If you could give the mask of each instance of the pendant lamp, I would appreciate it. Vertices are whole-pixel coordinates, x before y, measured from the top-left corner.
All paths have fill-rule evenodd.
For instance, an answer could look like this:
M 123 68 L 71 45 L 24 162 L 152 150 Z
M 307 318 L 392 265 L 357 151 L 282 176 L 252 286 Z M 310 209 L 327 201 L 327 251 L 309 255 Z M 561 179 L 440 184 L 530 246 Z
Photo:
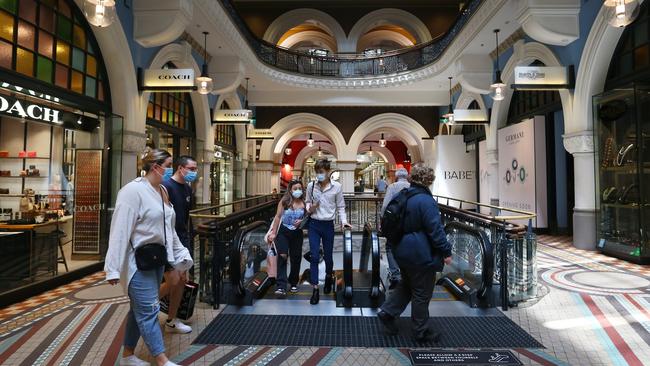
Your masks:
M 116 17 L 116 5 L 114 0 L 85 0 L 83 4 L 83 9 L 84 15 L 90 24 L 97 27 L 106 27 L 112 24 Z
M 603 14 L 611 26 L 616 27 L 624 27 L 635 21 L 640 12 L 639 0 L 605 0 L 604 4 L 605 8 Z
M 198 93 L 204 95 L 209 94 L 213 89 L 213 83 L 212 79 L 208 76 L 207 53 L 207 36 L 209 33 L 204 31 L 204 52 L 205 52 L 203 61 L 202 68 L 201 76 L 196 79 L 198 89 Z
M 449 81 L 449 99 L 448 112 L 442 116 L 447 119 L 448 123 L 453 124 L 454 122 L 453 106 L 452 97 L 452 77 L 450 76 L 448 77 Z
M 505 96 L 504 94 L 506 86 L 501 79 L 501 71 L 499 65 L 499 46 L 498 35 L 501 29 L 496 29 L 494 30 L 496 41 L 496 77 L 494 83 L 490 85 L 491 91 L 490 95 L 494 101 L 498 101 L 503 100 Z

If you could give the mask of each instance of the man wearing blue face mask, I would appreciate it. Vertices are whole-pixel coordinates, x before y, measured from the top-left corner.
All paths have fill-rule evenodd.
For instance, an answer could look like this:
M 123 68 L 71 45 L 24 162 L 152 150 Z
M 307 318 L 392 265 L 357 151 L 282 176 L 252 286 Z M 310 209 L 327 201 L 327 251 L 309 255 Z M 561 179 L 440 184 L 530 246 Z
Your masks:
M 197 162 L 192 156 L 180 156 L 176 161 L 176 171 L 171 175 L 166 171 L 163 177 L 163 184 L 168 192 L 170 201 L 173 206 L 176 215 L 175 230 L 181 242 L 188 250 L 191 256 L 193 256 L 193 245 L 189 231 L 189 212 L 193 203 L 192 196 L 193 197 L 191 184 L 197 179 Z M 165 282 L 161 285 L 159 293 L 161 298 L 168 294 L 169 300 L 168 318 L 164 328 L 169 332 L 182 333 L 190 333 L 192 328 L 175 319 L 181 301 L 185 283 L 187 282 L 187 272 L 182 272 L 171 269 L 167 269 L 164 274 Z M 192 268 L 189 273 L 193 273 Z

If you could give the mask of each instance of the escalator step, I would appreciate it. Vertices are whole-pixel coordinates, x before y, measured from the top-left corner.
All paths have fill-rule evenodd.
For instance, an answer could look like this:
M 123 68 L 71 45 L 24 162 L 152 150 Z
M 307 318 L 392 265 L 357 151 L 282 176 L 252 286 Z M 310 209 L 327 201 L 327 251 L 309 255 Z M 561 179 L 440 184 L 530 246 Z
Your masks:
M 434 330 L 441 333 L 442 337 L 439 344 L 417 344 L 411 339 L 410 318 L 400 318 L 400 334 L 392 337 L 385 335 L 381 324 L 376 317 L 346 316 L 310 316 L 219 314 L 204 330 L 195 341 L 196 344 L 297 346 L 310 347 L 395 347 L 399 348 L 420 347 L 481 348 L 544 348 L 541 344 L 516 324 L 504 316 L 476 317 L 441 317 L 431 318 L 430 323 Z

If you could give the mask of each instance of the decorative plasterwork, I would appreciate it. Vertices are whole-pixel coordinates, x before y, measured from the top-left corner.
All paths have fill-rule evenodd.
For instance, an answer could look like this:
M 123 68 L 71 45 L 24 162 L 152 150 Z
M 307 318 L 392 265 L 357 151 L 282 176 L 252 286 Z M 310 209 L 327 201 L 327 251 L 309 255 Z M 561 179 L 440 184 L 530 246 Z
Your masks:
M 193 16 L 193 2 L 190 0 L 139 0 L 133 2 L 134 26 L 134 39 L 141 45 L 145 47 L 154 47 L 164 45 L 174 41 L 180 36 L 190 24 Z
M 579 38 L 579 24 L 580 0 L 518 0 L 519 7 L 517 17 L 519 22 L 526 33 L 532 38 L 540 42 L 553 45 L 565 46 Z
M 590 153 L 594 153 L 594 146 L 593 131 L 582 131 L 580 132 L 567 134 L 563 135 L 563 143 L 566 150 L 571 154 Z
M 195 0 L 194 4 L 207 15 L 213 26 L 221 32 L 233 51 L 241 55 L 247 64 L 251 65 L 263 74 L 272 79 L 287 85 L 323 89 L 361 89 L 391 87 L 410 84 L 436 76 L 447 69 L 450 65 L 507 2 L 506 0 L 495 0 L 485 1 L 449 46 L 437 62 L 420 69 L 390 76 L 385 76 L 354 79 L 344 79 L 322 78 L 296 74 L 292 74 L 270 67 L 259 60 L 240 33 L 218 1 L 208 0 Z
M 519 28 L 505 40 L 499 44 L 499 54 L 501 55 L 505 53 L 509 49 L 514 46 L 516 42 L 523 39 L 527 35 L 522 28 Z M 496 49 L 494 49 L 489 54 L 490 58 L 494 61 L 496 58 Z

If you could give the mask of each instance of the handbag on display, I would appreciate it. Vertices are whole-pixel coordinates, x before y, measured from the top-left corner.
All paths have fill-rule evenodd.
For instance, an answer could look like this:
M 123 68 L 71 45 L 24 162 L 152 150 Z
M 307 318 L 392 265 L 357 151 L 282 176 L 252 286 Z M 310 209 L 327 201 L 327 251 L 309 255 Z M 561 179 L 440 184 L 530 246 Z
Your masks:
M 32 200 L 28 197 L 24 196 L 25 197 L 21 197 L 19 205 L 19 211 L 24 212 L 28 212 L 33 210 L 34 209 L 34 205 Z
M 21 151 L 18 153 L 18 157 L 23 158 L 27 157 L 27 152 L 25 151 Z
M 28 171 L 26 170 L 21 170 L 19 174 L 20 177 L 24 177 L 28 176 Z
M 39 169 L 32 169 L 27 171 L 27 176 L 34 177 L 39 177 L 40 175 L 40 173 Z
M 27 157 L 32 158 L 38 157 L 37 156 L 37 155 L 36 151 L 28 151 L 27 153 Z
M 5 158 L 9 157 L 9 152 L 5 150 L 0 150 L 0 158 Z
M 199 286 L 196 282 L 189 281 L 185 283 L 180 305 L 178 309 L 176 317 L 182 320 L 188 320 L 192 317 L 194 310 Z M 169 296 L 164 296 L 160 301 L 160 310 L 168 315 L 169 303 Z
M 0 194 L 9 194 L 9 189 L 7 188 L 0 188 Z
M 9 170 L 1 170 L 0 173 L 0 177 L 10 177 L 11 175 L 11 171 Z
M 136 265 L 139 270 L 146 271 L 156 269 L 164 266 L 168 264 L 167 258 L 166 241 L 166 217 L 164 200 L 161 194 L 161 199 L 163 210 L 164 244 L 154 243 L 146 244 L 135 249 L 131 241 L 130 242 L 132 248 L 135 252 Z

